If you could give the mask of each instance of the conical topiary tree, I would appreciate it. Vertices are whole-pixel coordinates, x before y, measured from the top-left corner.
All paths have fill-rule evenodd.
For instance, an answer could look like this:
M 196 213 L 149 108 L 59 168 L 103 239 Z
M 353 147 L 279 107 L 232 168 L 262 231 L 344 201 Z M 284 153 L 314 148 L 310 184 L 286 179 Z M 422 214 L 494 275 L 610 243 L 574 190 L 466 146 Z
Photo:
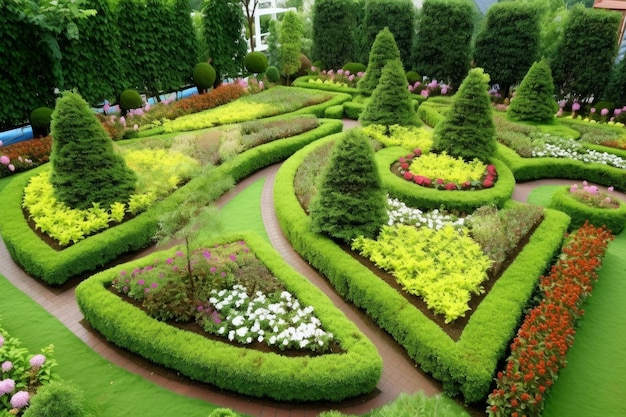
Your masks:
M 390 126 L 395 124 L 403 126 L 419 126 L 420 122 L 414 109 L 408 88 L 408 84 L 400 59 L 393 59 L 388 61 L 383 70 L 380 80 L 369 101 L 365 107 L 359 119 L 360 123 L 364 126 L 375 124 Z
M 318 192 L 311 202 L 310 211 L 313 232 L 325 233 L 333 238 L 348 242 L 352 239 L 361 235 L 371 238 L 376 236 L 381 226 L 387 222 L 386 197 L 375 161 L 374 151 L 368 138 L 358 129 L 354 129 L 347 132 L 343 138 L 334 147 L 330 160 L 323 173 L 318 188 Z
M 400 59 L 400 53 L 393 35 L 386 26 L 382 31 L 379 32 L 375 39 L 371 49 L 367 69 L 365 75 L 359 82 L 357 86 L 360 93 L 364 95 L 371 95 L 374 91 L 382 74 L 382 70 L 388 61 L 394 59 Z
M 71 207 L 81 209 L 91 207 L 93 203 L 99 203 L 104 208 L 115 202 L 126 202 L 135 189 L 136 175 L 126 165 L 122 157 L 114 152 L 113 143 L 85 101 L 78 93 L 66 92 L 58 100 L 52 116 L 51 129 L 53 144 L 50 158 L 52 169 L 50 178 L 57 199 Z
M 482 68 L 473 68 L 468 74 L 454 97 L 454 101 L 444 120 L 435 127 L 433 141 L 433 150 L 440 152 L 446 151 L 449 155 L 462 158 L 468 161 L 477 158 L 482 161 L 487 162 L 494 152 L 496 147 L 495 134 L 495 128 L 492 116 L 492 109 L 488 91 L 489 75 L 484 72 Z
M 524 121 L 548 122 L 553 120 L 558 109 L 558 104 L 554 97 L 554 86 L 550 68 L 548 64 L 544 59 L 532 65 L 516 92 L 515 97 L 512 99 L 507 111 L 509 116 L 512 118 Z

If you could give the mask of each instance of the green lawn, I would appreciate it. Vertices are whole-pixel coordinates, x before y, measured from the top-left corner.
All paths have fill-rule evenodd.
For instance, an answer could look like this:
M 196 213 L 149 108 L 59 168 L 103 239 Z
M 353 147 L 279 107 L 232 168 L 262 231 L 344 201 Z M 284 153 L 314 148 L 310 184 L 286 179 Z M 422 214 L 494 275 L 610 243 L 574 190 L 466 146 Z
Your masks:
M 54 343 L 54 356 L 59 364 L 56 369 L 63 380 L 72 382 L 83 390 L 89 402 L 89 407 L 93 412 L 92 417 L 115 417 L 132 416 L 153 417 L 174 416 L 207 417 L 216 406 L 206 402 L 175 394 L 153 383 L 109 363 L 71 332 L 60 322 L 10 283 L 4 276 L 0 275 L 0 293 L 2 297 L 0 304 L 0 321 L 3 328 L 13 336 L 18 338 L 31 353 L 37 353 L 42 348 Z
M 230 233 L 242 231 L 254 231 L 269 243 L 269 238 L 264 226 L 260 206 L 261 196 L 266 179 L 260 179 L 244 189 L 225 205 L 221 211 L 221 220 L 224 233 Z

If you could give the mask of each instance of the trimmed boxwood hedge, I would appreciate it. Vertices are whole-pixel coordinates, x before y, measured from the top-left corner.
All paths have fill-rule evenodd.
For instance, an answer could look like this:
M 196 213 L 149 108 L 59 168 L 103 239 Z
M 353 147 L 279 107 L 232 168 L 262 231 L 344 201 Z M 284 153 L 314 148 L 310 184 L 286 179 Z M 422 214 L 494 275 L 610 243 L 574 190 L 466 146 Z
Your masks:
M 350 101 L 352 102 L 347 102 L 343 104 L 344 112 L 345 116 L 350 119 L 354 120 L 358 120 L 365 106 L 365 103 Z
M 59 285 L 71 278 L 86 272 L 93 271 L 112 261 L 122 254 L 138 250 L 150 244 L 157 228 L 160 213 L 172 210 L 184 200 L 187 193 L 202 189 L 207 202 L 214 200 L 232 185 L 231 176 L 236 182 L 262 168 L 281 161 L 305 145 L 330 134 L 339 132 L 344 128 L 340 120 L 322 120 L 320 126 L 308 132 L 293 137 L 272 142 L 256 147 L 237 156 L 226 163 L 193 180 L 148 210 L 129 221 L 96 234 L 60 251 L 53 250 L 33 232 L 23 215 L 21 206 L 23 191 L 31 177 L 48 168 L 47 164 L 39 168 L 16 175 L 3 191 L 3 197 L 0 201 L 0 232 L 9 252 L 14 260 L 30 275 L 53 285 Z M 215 184 L 224 184 L 221 188 Z
M 176 328 L 150 317 L 140 309 L 125 301 L 107 289 L 122 269 L 132 269 L 147 264 L 145 258 L 101 272 L 82 282 L 76 289 L 77 302 L 87 321 L 110 341 L 155 362 L 176 370 L 193 379 L 242 394 L 258 397 L 267 397 L 282 401 L 310 401 L 323 400 L 340 401 L 347 398 L 368 393 L 374 389 L 382 373 L 382 361 L 375 347 L 344 314 L 336 308 L 325 294 L 288 266 L 271 246 L 254 233 L 241 233 L 217 238 L 205 244 L 225 243 L 244 240 L 257 256 L 286 286 L 303 304 L 313 306 L 325 329 L 334 335 L 345 352 L 311 357 L 288 357 L 273 353 L 265 353 L 245 347 L 237 347 Z M 166 253 L 174 253 L 175 247 Z M 153 254 L 150 259 L 161 255 Z
M 450 190 L 440 190 L 420 186 L 397 176 L 391 172 L 390 168 L 393 163 L 397 162 L 399 158 L 407 154 L 407 150 L 400 147 L 390 147 L 379 151 L 376 155 L 377 164 L 385 187 L 390 195 L 401 200 L 410 206 L 422 209 L 437 209 L 443 206 L 448 209 L 457 209 L 468 213 L 483 205 L 494 204 L 499 207 L 503 207 L 506 201 L 510 200 L 515 186 L 515 180 L 511 171 L 503 162 L 495 159 L 491 161 L 496 167 L 498 179 L 492 188 L 474 191 Z
M 349 94 L 339 93 L 334 93 L 331 99 L 319 104 L 305 107 L 288 114 L 290 115 L 313 114 L 320 118 L 324 118 L 325 111 L 327 108 L 342 104 L 353 99 Z M 295 87 L 287 87 L 292 89 Z
M 363 309 L 380 327 L 388 332 L 424 370 L 443 383 L 444 388 L 448 394 L 455 395 L 461 393 L 467 402 L 482 401 L 488 393 L 498 362 L 504 355 L 521 319 L 524 308 L 529 301 L 539 277 L 549 266 L 560 248 L 569 220 L 565 214 L 554 210 L 545 210 L 545 217 L 513 264 L 507 269 L 473 314 L 458 341 L 452 340 L 440 327 L 425 316 L 394 289 L 389 286 L 330 239 L 310 231 L 310 220 L 294 195 L 293 182 L 296 171 L 306 155 L 318 145 L 319 141 L 294 154 L 282 165 L 276 177 L 274 196 L 277 216 L 284 232 L 297 252 L 327 278 L 341 296 Z
M 495 157 L 503 161 L 512 171 L 516 181 L 523 181 L 540 179 L 545 178 L 565 178 L 578 180 L 583 179 L 599 184 L 607 186 L 612 186 L 621 191 L 626 191 L 626 170 L 602 164 L 592 163 L 585 163 L 580 161 L 562 158 L 524 158 L 520 156 L 513 150 L 501 144 L 497 144 L 497 148 Z M 590 149 L 593 146 L 587 145 Z M 610 148 L 603 147 L 605 150 Z
M 339 85 L 333 84 L 313 83 L 308 81 L 318 79 L 319 77 L 315 75 L 305 75 L 297 78 L 292 84 L 293 86 L 297 87 L 314 89 L 333 92 L 349 94 L 353 97 L 359 96 L 359 92 L 356 88 L 348 87 L 344 87 Z
M 570 231 L 581 227 L 587 221 L 597 227 L 605 226 L 615 235 L 619 234 L 623 229 L 626 222 L 626 203 L 621 202 L 618 208 L 613 209 L 593 208 L 579 201 L 572 197 L 568 187 L 561 187 L 556 190 L 552 197 L 550 208 L 564 212 L 571 217 L 571 221 L 569 229 Z

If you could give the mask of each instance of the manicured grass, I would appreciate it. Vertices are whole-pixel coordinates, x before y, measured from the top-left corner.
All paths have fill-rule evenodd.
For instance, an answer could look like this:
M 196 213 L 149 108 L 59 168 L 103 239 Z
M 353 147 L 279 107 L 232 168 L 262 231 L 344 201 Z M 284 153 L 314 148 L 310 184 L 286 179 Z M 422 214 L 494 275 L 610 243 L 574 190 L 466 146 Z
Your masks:
M 581 417 L 626 416 L 626 362 L 625 358 L 626 346 L 626 281 L 623 276 L 626 269 L 626 233 L 621 233 L 610 245 L 603 260 L 603 266 L 599 273 L 599 279 L 592 293 L 584 305 L 585 314 L 577 330 L 575 341 L 567 356 L 568 365 L 561 373 L 545 404 L 544 417 Z
M 107 417 L 140 416 L 145 417 L 184 416 L 207 417 L 216 406 L 203 401 L 175 394 L 144 379 L 109 363 L 68 330 L 64 325 L 10 283 L 5 277 L 0 275 L 0 317 L 3 328 L 13 336 L 18 338 L 31 353 L 37 353 L 42 348 L 54 343 L 54 356 L 59 364 L 56 370 L 63 380 L 72 382 L 83 390 L 88 401 L 89 408 L 93 411 L 93 417 Z
M 549 206 L 553 195 L 556 190 L 563 187 L 562 185 L 546 185 L 535 188 L 529 193 L 527 201 L 528 203 L 540 206 L 547 207 Z
M 229 234 L 245 231 L 254 231 L 265 240 L 269 243 L 269 238 L 264 226 L 261 211 L 261 197 L 263 189 L 265 183 L 265 179 L 261 179 L 247 187 L 239 193 L 221 209 L 221 220 L 223 227 L 222 233 Z

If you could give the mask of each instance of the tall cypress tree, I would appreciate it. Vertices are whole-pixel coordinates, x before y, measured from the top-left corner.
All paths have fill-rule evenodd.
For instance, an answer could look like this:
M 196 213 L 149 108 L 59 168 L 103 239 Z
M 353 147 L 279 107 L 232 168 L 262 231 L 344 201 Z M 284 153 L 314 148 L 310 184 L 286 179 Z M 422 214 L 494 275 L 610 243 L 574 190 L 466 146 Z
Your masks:
M 356 39 L 358 2 L 354 0 L 315 0 L 313 7 L 313 44 L 311 56 L 314 61 L 321 61 L 324 68 L 333 69 L 340 69 L 345 63 L 357 60 L 357 43 Z
M 449 155 L 470 161 L 476 158 L 487 163 L 495 151 L 496 146 L 495 135 L 495 128 L 492 113 L 492 108 L 488 91 L 489 76 L 480 68 L 471 69 L 454 97 L 454 101 L 444 120 L 435 127 L 433 139 L 433 149 L 439 152 L 446 151 Z
M 430 78 L 452 83 L 457 88 L 466 75 L 470 67 L 470 59 L 471 41 L 474 29 L 475 11 L 473 2 L 469 0 L 425 0 L 418 17 L 418 28 L 413 57 L 414 70 Z
M 57 199 L 73 208 L 83 209 L 91 207 L 92 203 L 100 203 L 104 208 L 115 202 L 127 202 L 135 189 L 136 175 L 126 165 L 122 157 L 114 152 L 112 141 L 87 104 L 77 93 L 66 92 L 58 100 L 52 116 L 51 133 L 54 138 L 50 159 L 52 167 L 51 182 Z
M 521 81 L 532 64 L 539 59 L 540 33 L 539 23 L 540 17 L 538 10 L 531 4 L 515 2 L 494 3 L 488 10 L 486 17 L 486 24 L 478 34 L 476 40 L 474 58 L 477 66 L 483 68 L 490 75 L 492 83 L 499 84 L 503 95 L 507 96 L 511 87 Z
M 512 118 L 525 121 L 548 122 L 554 119 L 556 111 L 558 110 L 558 105 L 554 97 L 554 87 L 550 67 L 546 61 L 542 60 L 533 64 L 517 90 L 515 95 L 510 104 L 507 111 Z
M 389 60 L 396 60 L 400 59 L 400 53 L 394 37 L 389 28 L 386 27 L 379 32 L 371 48 L 367 69 L 364 77 L 359 81 L 358 86 L 359 92 L 364 95 L 370 95 L 374 92 L 382 74 L 382 70 Z
M 383 69 L 379 84 L 374 91 L 369 102 L 364 109 L 359 119 L 360 123 L 365 126 L 372 124 L 377 124 L 384 125 L 388 127 L 395 124 L 403 126 L 419 126 L 420 122 L 413 108 L 413 103 L 408 90 L 408 83 L 401 63 L 399 59 L 389 60 Z
M 323 173 L 318 188 L 318 192 L 311 202 L 310 213 L 313 231 L 319 233 L 325 233 L 333 238 L 348 242 L 360 235 L 371 238 L 375 238 L 381 226 L 387 222 L 386 197 L 375 160 L 374 152 L 368 137 L 358 129 L 352 129 L 336 144 L 332 152 L 330 160 Z

